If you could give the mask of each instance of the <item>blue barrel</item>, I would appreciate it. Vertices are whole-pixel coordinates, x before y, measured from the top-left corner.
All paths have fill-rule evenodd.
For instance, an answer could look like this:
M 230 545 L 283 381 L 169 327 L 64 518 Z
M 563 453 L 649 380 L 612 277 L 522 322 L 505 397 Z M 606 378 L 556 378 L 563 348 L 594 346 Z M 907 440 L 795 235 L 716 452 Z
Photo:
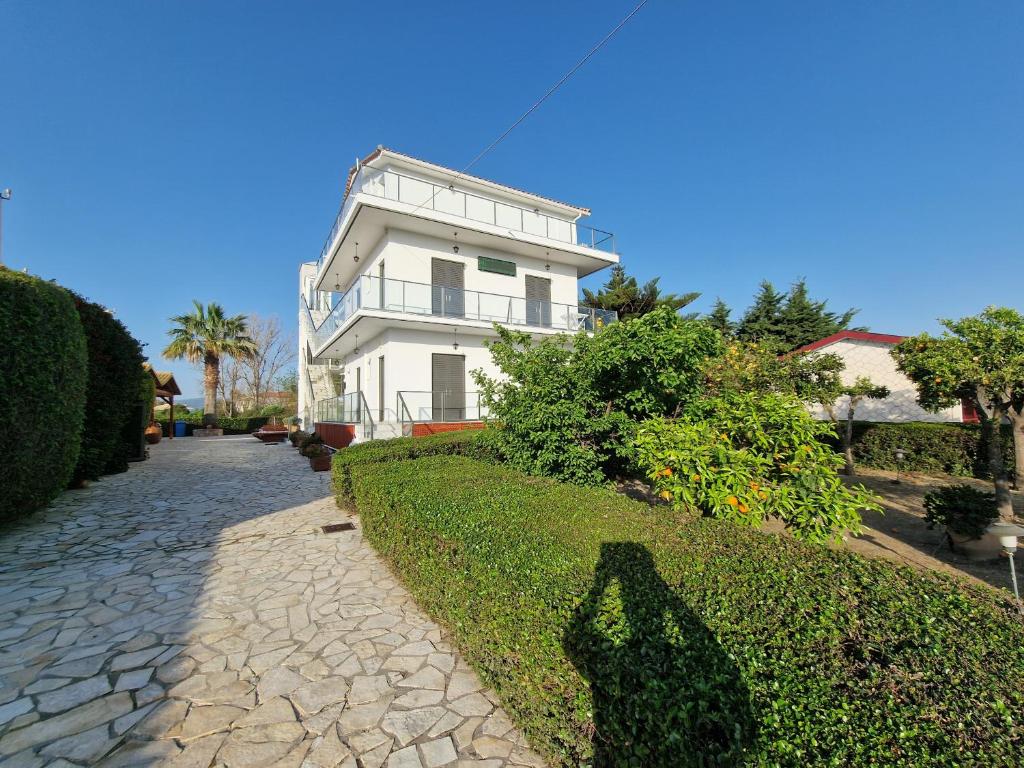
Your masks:
M 183 420 L 176 420 L 174 423 L 174 437 L 186 437 L 186 422 Z

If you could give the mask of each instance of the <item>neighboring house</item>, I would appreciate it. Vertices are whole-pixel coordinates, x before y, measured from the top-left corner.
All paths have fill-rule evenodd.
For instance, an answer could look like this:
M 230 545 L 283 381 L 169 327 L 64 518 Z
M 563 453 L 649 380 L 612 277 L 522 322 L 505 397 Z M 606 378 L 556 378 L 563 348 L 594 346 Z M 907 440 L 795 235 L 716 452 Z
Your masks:
M 259 408 L 274 405 L 286 407 L 295 405 L 296 395 L 288 391 L 266 391 L 261 394 Z M 236 412 L 243 413 L 257 408 L 255 398 L 250 394 L 242 394 L 238 393 L 233 400 L 232 404 Z
M 797 353 L 817 352 L 836 354 L 846 364 L 842 376 L 844 383 L 851 384 L 857 377 L 868 377 L 873 383 L 886 386 L 891 394 L 882 400 L 863 399 L 857 406 L 855 416 L 858 421 L 889 422 L 953 422 L 976 423 L 978 418 L 970 404 L 963 404 L 934 413 L 925 410 L 916 403 L 917 392 L 914 384 L 898 370 L 890 353 L 893 347 L 906 337 L 897 335 L 852 331 L 842 331 L 797 349 Z M 828 419 L 824 409 L 819 406 L 814 406 L 810 409 L 815 418 Z M 845 397 L 836 402 L 841 412 L 845 406 Z
M 579 307 L 577 279 L 619 262 L 611 235 L 579 223 L 590 211 L 436 165 L 379 147 L 350 171 L 342 204 L 318 261 L 300 267 L 299 412 L 307 429 L 312 423 L 334 443 L 455 428 L 480 420 L 481 413 L 471 375 L 474 368 L 497 374 L 484 340 L 494 337 L 493 322 L 527 331 L 535 337 L 595 330 L 617 319 L 614 312 Z

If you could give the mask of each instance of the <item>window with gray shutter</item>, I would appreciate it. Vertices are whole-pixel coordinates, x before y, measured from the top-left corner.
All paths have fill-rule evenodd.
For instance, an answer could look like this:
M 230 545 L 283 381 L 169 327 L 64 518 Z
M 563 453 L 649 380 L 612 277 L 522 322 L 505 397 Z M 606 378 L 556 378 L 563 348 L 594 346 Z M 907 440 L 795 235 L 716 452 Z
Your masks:
M 551 305 L 551 282 L 549 278 L 542 278 L 526 274 L 525 280 L 526 314 L 527 324 L 547 327 L 551 325 L 552 310 Z
M 465 407 L 465 356 L 434 353 L 432 357 L 432 420 L 437 421 L 455 421 L 464 420 L 466 412 Z
M 436 315 L 456 317 L 463 317 L 465 313 L 464 280 L 464 263 L 434 258 L 431 261 L 432 305 L 432 313 Z

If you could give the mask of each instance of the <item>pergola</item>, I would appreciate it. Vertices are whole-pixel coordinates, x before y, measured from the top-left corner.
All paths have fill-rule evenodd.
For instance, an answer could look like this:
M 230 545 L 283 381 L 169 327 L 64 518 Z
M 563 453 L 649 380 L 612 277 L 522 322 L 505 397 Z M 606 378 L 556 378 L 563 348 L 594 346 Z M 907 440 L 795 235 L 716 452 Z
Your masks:
M 154 370 L 150 365 L 145 364 L 153 377 L 156 386 L 155 393 L 156 398 L 164 400 L 169 406 L 169 426 L 168 435 L 169 439 L 173 439 L 174 435 L 174 397 L 182 394 L 171 372 L 159 372 Z

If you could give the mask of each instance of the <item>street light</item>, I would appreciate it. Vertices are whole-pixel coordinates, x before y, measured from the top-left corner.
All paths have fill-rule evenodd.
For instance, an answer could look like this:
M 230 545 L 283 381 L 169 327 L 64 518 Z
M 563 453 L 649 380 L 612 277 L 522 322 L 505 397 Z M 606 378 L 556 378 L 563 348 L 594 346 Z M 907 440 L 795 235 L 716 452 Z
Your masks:
M 1020 606 L 1020 598 L 1015 571 L 1014 556 L 1017 548 L 1018 538 L 1024 536 L 1024 527 L 1009 523 L 999 522 L 991 525 L 986 529 L 987 532 L 999 538 L 1000 543 L 1009 559 L 1012 586 L 1016 600 Z
M 10 188 L 5 188 L 0 191 L 0 265 L 3 265 L 2 246 L 2 213 L 3 209 L 2 202 L 11 199 L 12 191 Z

